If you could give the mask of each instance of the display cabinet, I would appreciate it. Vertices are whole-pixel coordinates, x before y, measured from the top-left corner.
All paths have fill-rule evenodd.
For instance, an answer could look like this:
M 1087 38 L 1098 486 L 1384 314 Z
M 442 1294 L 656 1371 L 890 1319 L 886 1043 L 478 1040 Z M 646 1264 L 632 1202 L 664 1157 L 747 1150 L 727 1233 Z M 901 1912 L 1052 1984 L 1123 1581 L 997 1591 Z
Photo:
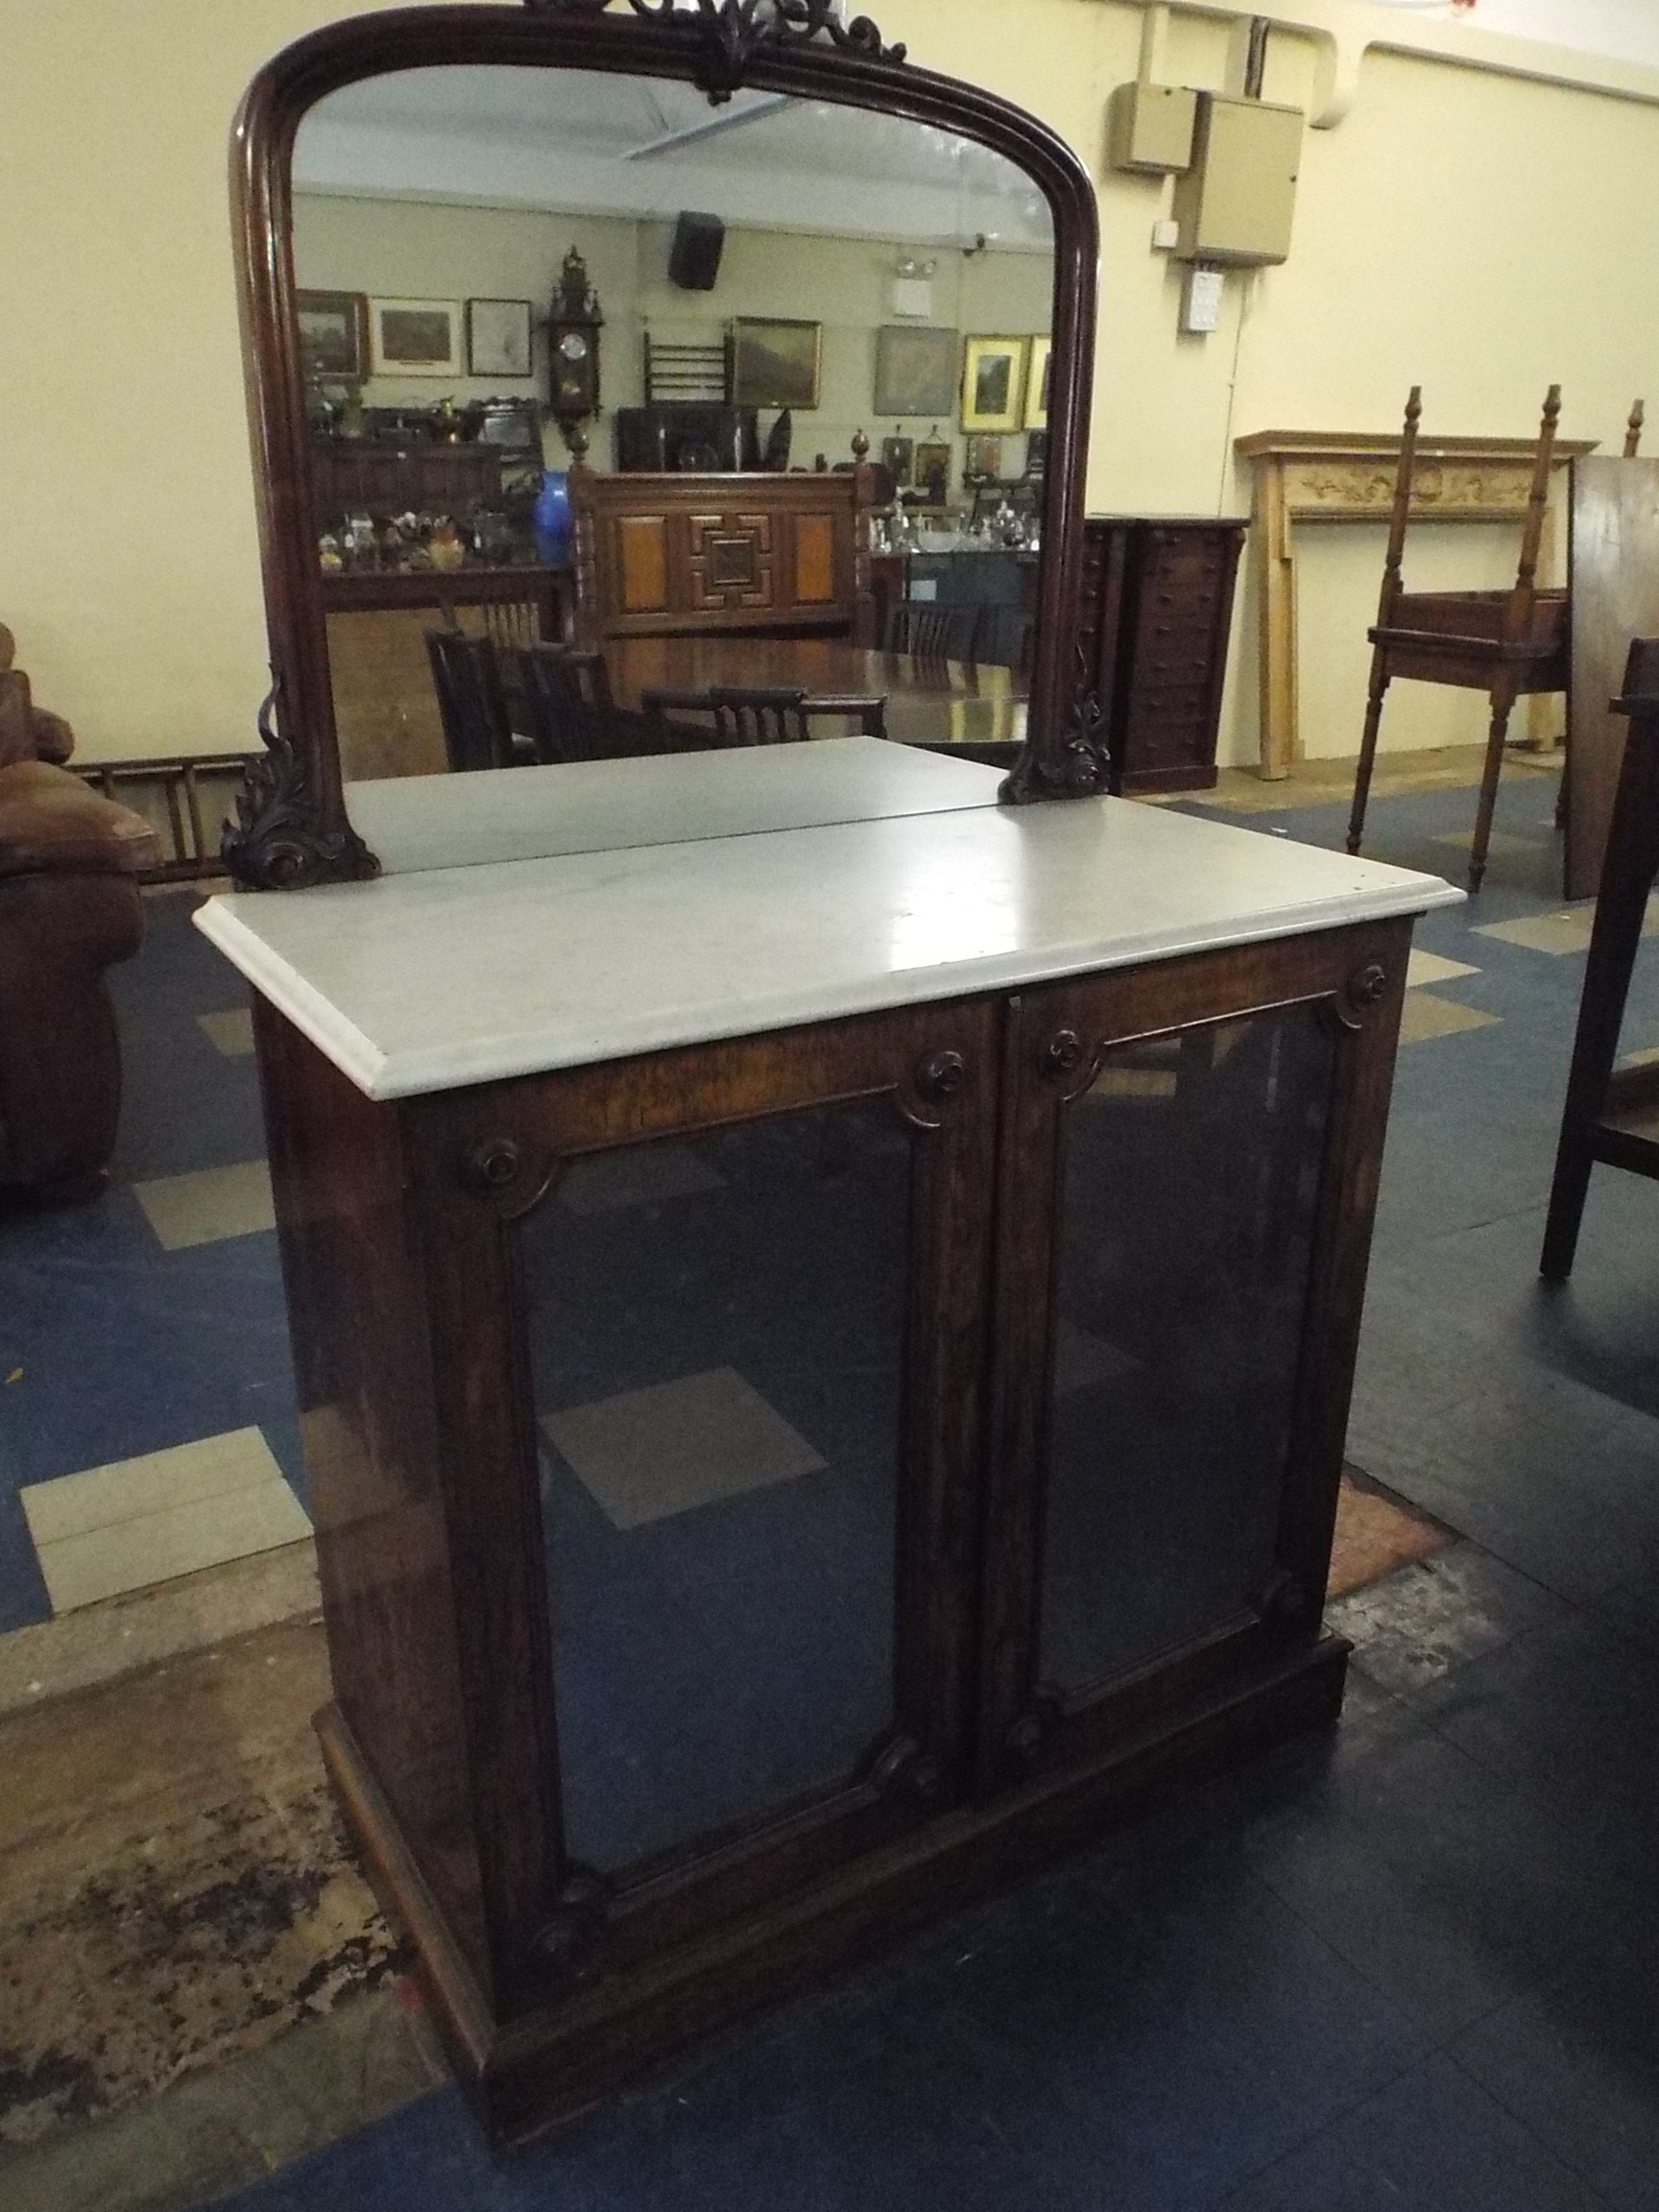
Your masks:
M 655 2054 L 1100 1819 L 1112 1806 L 1338 1709 L 1346 1647 L 1319 1625 L 1410 921 L 1444 885 L 1110 800 L 1006 817 L 992 770 L 852 738 L 776 752 L 766 791 L 743 753 L 537 771 L 517 805 L 548 807 L 549 857 L 392 874 L 378 889 L 215 902 L 202 924 L 254 983 L 258 1052 L 336 1695 L 323 1740 L 353 1824 L 419 1951 L 460 2069 L 506 2137 L 575 2109 Z M 630 787 L 667 774 L 676 841 L 630 843 Z M 554 913 L 565 926 L 558 964 L 513 964 Z M 960 873 L 975 898 L 918 907 L 913 887 Z M 445 792 L 389 785 L 403 819 Z
M 1321 1609 L 1411 916 L 1456 896 L 1438 880 L 1099 795 L 1108 768 L 1077 655 L 1097 222 L 1090 174 L 1047 128 L 979 89 L 924 71 L 826 0 L 535 2 L 384 11 L 321 30 L 267 65 L 244 103 L 233 172 L 275 683 L 263 760 L 226 854 L 239 884 L 197 920 L 249 981 L 335 1695 L 318 1722 L 347 1816 L 414 1956 L 457 2070 L 495 2136 L 514 2141 L 583 2106 L 650 2060 L 1172 1785 L 1338 1709 L 1347 1647 L 1321 1631 Z M 549 193 L 579 124 L 584 203 L 638 217 L 640 120 L 650 123 L 651 204 L 725 210 L 707 108 L 746 87 L 744 164 L 830 297 L 841 226 L 885 241 L 903 195 L 1022 250 L 1051 285 L 1053 363 L 1026 733 L 1010 773 L 867 737 L 347 783 L 316 558 L 291 242 L 292 161 L 355 129 L 378 132 L 380 183 L 424 204 L 423 142 L 393 172 L 407 71 L 488 185 L 502 143 L 538 117 L 536 174 Z M 843 477 L 577 478 L 579 604 L 601 634 L 712 632 L 761 679 L 771 629 L 859 625 L 869 611 L 863 469 Z

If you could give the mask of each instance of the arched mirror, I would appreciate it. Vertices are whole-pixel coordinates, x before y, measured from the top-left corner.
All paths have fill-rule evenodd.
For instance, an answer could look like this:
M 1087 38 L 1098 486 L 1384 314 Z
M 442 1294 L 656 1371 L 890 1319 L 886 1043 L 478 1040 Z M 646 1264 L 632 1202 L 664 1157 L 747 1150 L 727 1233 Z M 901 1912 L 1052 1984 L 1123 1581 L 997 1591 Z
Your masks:
M 424 8 L 349 19 L 287 49 L 254 81 L 238 120 L 234 155 L 239 251 L 274 686 L 262 724 L 268 746 L 225 849 L 233 875 L 252 887 L 373 875 L 393 783 L 524 768 L 507 807 L 558 809 L 558 768 L 724 746 L 859 736 L 1006 763 L 1005 799 L 1070 796 L 1103 785 L 1091 703 L 1077 694 L 1074 635 L 1096 255 L 1094 188 L 1072 153 L 1042 125 L 990 95 L 920 69 L 829 0 L 529 0 L 525 7 Z

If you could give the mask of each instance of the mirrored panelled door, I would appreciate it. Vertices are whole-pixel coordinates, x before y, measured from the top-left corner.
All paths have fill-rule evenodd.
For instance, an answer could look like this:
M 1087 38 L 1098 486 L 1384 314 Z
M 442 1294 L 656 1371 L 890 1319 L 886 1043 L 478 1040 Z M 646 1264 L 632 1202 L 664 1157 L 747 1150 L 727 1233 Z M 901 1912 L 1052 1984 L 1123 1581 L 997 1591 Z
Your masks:
M 432 1109 L 464 1177 L 444 1204 L 454 1237 L 433 1326 L 463 1333 L 472 1371 L 449 1508 L 490 1559 L 494 1591 L 480 1629 L 477 1761 L 499 1774 L 517 1840 L 489 1911 L 509 1955 L 636 1957 L 802 1886 L 935 1813 L 968 1787 L 978 1520 L 979 1382 L 988 1317 L 997 1073 L 996 1007 L 971 1001 L 556 1076 Z M 527 1777 L 539 1773 L 541 1839 L 530 1834 Z M 509 1525 L 535 1534 L 507 1554 L 488 1532 Z M 504 1330 L 483 1326 L 483 1310 L 509 1311 Z
M 987 1689 L 981 1779 L 1006 1783 L 1035 1763 L 1127 1742 L 1178 1682 L 1183 1698 L 1219 1693 L 1318 1630 L 1377 1163 L 1352 1157 L 1353 1086 L 1387 1078 L 1393 1023 L 1353 1011 L 1341 940 L 1309 939 L 1167 968 L 1161 998 L 1137 977 L 1108 978 L 1027 996 L 1016 1025 L 1019 1087 L 1007 1142 L 1053 1204 L 1002 1212 L 998 1316 L 1005 1391 L 993 1452 L 992 1551 L 1009 1570 L 987 1587 Z M 1175 1008 L 1188 1014 L 1180 1027 L 1142 1026 Z

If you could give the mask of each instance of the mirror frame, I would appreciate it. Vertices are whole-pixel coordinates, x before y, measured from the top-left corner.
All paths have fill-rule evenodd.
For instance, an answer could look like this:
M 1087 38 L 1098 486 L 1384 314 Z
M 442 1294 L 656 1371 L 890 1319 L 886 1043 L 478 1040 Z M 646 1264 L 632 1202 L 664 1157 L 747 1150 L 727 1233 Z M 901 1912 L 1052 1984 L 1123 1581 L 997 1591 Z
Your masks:
M 234 119 L 230 191 L 272 682 L 257 722 L 267 751 L 253 762 L 222 848 L 228 872 L 242 888 L 280 888 L 373 878 L 379 865 L 347 818 L 330 681 L 323 589 L 312 526 L 305 396 L 295 315 L 292 158 L 300 122 L 325 95 L 380 73 L 454 64 L 505 64 L 653 76 L 693 83 L 717 106 L 746 87 L 884 112 L 950 131 L 1010 159 L 1045 193 L 1054 223 L 1053 363 L 1035 651 L 1025 743 L 998 796 L 1007 803 L 1089 796 L 1106 787 L 1099 710 L 1077 655 L 1084 499 L 1097 291 L 1098 220 L 1094 183 L 1075 153 L 1044 123 L 985 89 L 911 65 L 867 17 L 844 23 L 824 0 L 522 0 L 522 6 L 444 5 L 393 9 L 340 20 L 284 48 L 255 75 Z

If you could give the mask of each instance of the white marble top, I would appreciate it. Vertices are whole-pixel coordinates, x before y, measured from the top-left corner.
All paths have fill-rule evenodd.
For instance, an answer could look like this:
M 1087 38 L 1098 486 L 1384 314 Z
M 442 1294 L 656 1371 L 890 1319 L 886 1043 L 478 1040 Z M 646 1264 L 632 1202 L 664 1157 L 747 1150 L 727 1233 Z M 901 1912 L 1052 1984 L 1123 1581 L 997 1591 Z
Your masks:
M 994 804 L 1004 771 L 862 735 L 790 746 L 770 746 L 352 783 L 346 790 L 349 817 L 388 874 L 687 841 Z
M 936 998 L 948 998 L 1423 910 L 1462 899 L 1442 879 L 1110 798 L 1011 809 L 996 806 L 994 771 L 986 804 L 863 818 L 392 875 L 374 883 L 211 899 L 196 921 L 252 982 L 371 1097 L 389 1099 Z M 809 766 L 816 745 L 767 756 Z M 508 774 L 445 781 L 512 784 Z

